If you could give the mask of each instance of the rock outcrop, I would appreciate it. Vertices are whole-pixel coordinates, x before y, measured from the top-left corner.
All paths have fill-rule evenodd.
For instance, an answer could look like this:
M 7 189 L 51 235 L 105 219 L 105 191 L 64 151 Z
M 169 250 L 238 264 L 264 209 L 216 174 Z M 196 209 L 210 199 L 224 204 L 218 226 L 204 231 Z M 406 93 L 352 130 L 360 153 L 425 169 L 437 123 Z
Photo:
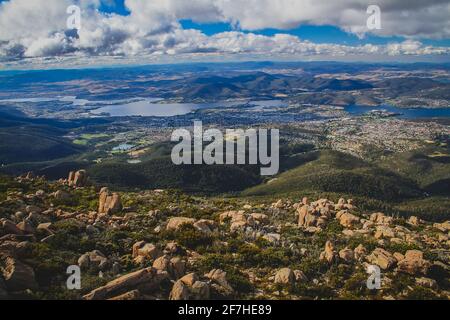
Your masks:
M 120 195 L 117 193 L 111 193 L 108 188 L 104 188 L 100 191 L 99 202 L 99 206 L 98 213 L 101 214 L 107 214 L 105 215 L 115 214 L 121 212 L 123 208 Z
M 84 170 L 78 170 L 80 171 L 73 172 L 73 171 L 69 173 L 68 181 L 68 185 L 70 186 L 77 187 L 83 187 L 87 185 L 88 181 L 88 176 L 86 171 Z

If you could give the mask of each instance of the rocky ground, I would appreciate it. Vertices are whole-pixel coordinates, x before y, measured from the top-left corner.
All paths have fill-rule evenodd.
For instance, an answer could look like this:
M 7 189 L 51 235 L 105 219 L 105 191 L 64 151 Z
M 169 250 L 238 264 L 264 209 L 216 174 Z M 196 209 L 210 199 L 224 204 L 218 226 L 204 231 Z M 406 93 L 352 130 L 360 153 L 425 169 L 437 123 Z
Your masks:
M 363 212 L 358 209 L 358 204 L 349 199 L 281 199 L 273 204 L 269 199 L 247 198 L 215 198 L 195 197 L 174 191 L 164 190 L 118 193 L 89 184 L 85 171 L 70 173 L 68 180 L 52 182 L 30 174 L 15 178 L 2 177 L 0 190 L 0 299 L 107 299 L 120 300 L 143 299 L 431 299 L 449 299 L 450 236 L 450 221 L 430 224 L 415 217 L 407 219 L 391 217 L 379 212 Z M 73 264 L 81 268 L 81 290 L 69 290 L 66 285 L 68 277 L 67 268 Z M 375 265 L 381 269 L 381 288 L 371 290 L 367 288 L 368 269 Z

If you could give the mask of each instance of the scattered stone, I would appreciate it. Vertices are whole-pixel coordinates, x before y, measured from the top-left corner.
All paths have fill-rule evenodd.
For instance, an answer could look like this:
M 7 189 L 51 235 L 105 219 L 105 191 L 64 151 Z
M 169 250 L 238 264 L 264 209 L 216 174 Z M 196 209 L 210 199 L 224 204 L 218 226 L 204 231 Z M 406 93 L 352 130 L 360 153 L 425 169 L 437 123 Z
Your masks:
M 67 192 L 59 190 L 53 194 L 53 197 L 57 200 L 62 201 L 66 201 L 70 199 L 71 197 L 71 195 Z
M 94 250 L 94 251 L 86 253 L 79 258 L 78 260 L 78 264 L 81 269 L 86 270 L 92 268 L 103 271 L 109 266 L 109 261 L 103 253 L 102 253 L 98 250 Z
M 177 231 L 183 225 L 187 224 L 192 225 L 196 222 L 195 219 L 191 218 L 181 217 L 173 217 L 175 218 L 170 218 L 168 223 L 166 227 L 167 230 Z
M 422 277 L 420 278 L 416 278 L 416 284 L 420 286 L 436 290 L 437 288 L 438 290 L 438 285 L 436 281 L 433 279 Z
M 276 202 L 271 204 L 271 208 L 276 209 L 283 209 L 284 205 L 282 200 L 280 199 Z
M 307 276 L 305 275 L 303 271 L 299 270 L 294 270 L 293 272 L 294 274 L 296 283 L 306 283 L 308 280 Z
M 37 231 L 40 231 L 46 233 L 48 235 L 53 235 L 54 233 L 51 229 L 51 228 L 53 224 L 50 222 L 48 223 L 42 223 L 37 226 Z
M 308 227 L 317 227 L 317 223 L 320 216 L 320 213 L 316 211 L 313 207 L 308 205 L 304 205 L 297 210 L 298 214 L 298 226 L 307 228 Z
M 16 226 L 13 222 L 9 220 L 3 219 L 2 223 L 1 224 L 3 233 L 5 234 L 9 234 L 22 235 L 23 233 L 23 231 Z
M 422 222 L 419 218 L 415 216 L 411 216 L 408 220 L 408 224 L 415 226 L 419 226 Z
M 397 261 L 393 256 L 392 254 L 385 250 L 381 248 L 376 248 L 372 253 L 371 255 L 367 256 L 367 260 L 368 262 L 379 266 L 382 270 L 387 270 L 393 267 L 397 262 Z
M 275 273 L 274 283 L 277 284 L 289 285 L 291 286 L 295 284 L 295 280 L 296 280 L 294 272 L 290 269 L 288 268 L 285 268 L 278 270 L 276 274 Z
M 182 250 L 180 246 L 175 242 L 169 242 L 164 249 L 164 254 L 171 255 L 177 254 L 181 253 Z
M 136 242 L 133 246 L 132 256 L 134 259 L 138 257 L 143 257 L 152 260 L 156 259 L 162 255 L 161 251 L 154 245 L 149 243 L 146 243 L 145 241 Z
M 447 221 L 443 223 L 435 223 L 433 226 L 437 229 L 443 232 L 450 232 L 450 221 Z
M 353 261 L 354 257 L 354 253 L 353 250 L 349 249 L 350 248 L 346 248 L 339 251 L 339 258 L 348 263 Z
M 423 253 L 418 250 L 410 250 L 405 253 L 405 258 L 399 262 L 397 270 L 401 272 L 407 273 L 412 275 L 421 274 L 427 274 L 428 270 L 432 264 L 423 258 Z
M 377 224 L 383 224 L 388 225 L 392 223 L 393 222 L 393 218 L 385 215 L 384 213 L 375 213 L 370 216 L 370 221 L 371 221 Z
M 381 225 L 382 226 L 377 226 L 377 228 L 374 237 L 377 239 L 381 239 L 385 238 L 386 239 L 393 238 L 395 237 L 395 233 L 394 230 L 387 226 Z
M 198 230 L 204 233 L 210 234 L 215 227 L 215 222 L 211 220 L 201 219 L 193 224 L 194 227 Z
M 360 222 L 360 219 L 356 216 L 346 211 L 339 211 L 341 212 L 337 213 L 336 218 L 339 220 L 340 224 L 346 228 L 353 228 L 357 226 Z
M 234 292 L 233 288 L 231 286 L 226 279 L 226 277 L 227 273 L 225 271 L 218 269 L 214 269 L 209 272 L 209 273 L 205 275 L 206 277 L 214 282 L 213 286 L 221 295 L 226 296 L 231 296 Z

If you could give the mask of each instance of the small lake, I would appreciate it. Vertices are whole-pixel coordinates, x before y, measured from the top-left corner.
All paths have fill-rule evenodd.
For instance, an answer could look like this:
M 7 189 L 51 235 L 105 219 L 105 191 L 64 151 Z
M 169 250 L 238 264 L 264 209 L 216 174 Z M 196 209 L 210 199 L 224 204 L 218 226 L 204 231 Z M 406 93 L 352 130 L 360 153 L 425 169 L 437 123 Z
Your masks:
M 450 108 L 436 108 L 432 109 L 420 108 L 400 108 L 388 105 L 385 105 L 377 107 L 351 105 L 346 107 L 345 106 L 345 111 L 353 115 L 359 116 L 375 110 L 380 111 L 385 110 L 391 113 L 401 114 L 396 117 L 407 119 L 422 118 L 433 118 L 450 117 Z
M 135 146 L 130 144 L 124 143 L 122 144 L 121 144 L 113 148 L 112 150 L 118 152 L 116 151 L 120 152 L 123 152 L 128 151 L 134 148 Z
M 90 111 L 95 115 L 108 114 L 112 117 L 137 116 L 154 117 L 167 117 L 184 115 L 200 109 L 230 108 L 249 105 L 253 108 L 261 109 L 262 108 L 270 108 L 286 106 L 288 104 L 280 100 L 248 101 L 227 101 L 212 103 L 196 104 L 198 103 L 161 103 L 154 99 L 147 99 L 143 100 L 124 104 L 111 105 Z

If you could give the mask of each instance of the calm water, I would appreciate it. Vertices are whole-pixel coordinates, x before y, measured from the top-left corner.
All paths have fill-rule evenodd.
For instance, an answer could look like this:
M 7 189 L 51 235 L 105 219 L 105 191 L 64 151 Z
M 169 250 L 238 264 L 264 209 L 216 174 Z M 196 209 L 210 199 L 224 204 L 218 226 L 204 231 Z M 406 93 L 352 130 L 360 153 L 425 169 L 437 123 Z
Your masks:
M 409 109 L 399 108 L 387 105 L 376 107 L 359 106 L 355 105 L 352 105 L 345 108 L 345 111 L 353 115 L 362 115 L 367 113 L 373 110 L 387 110 L 385 111 L 401 114 L 397 117 L 402 118 L 410 119 L 415 118 L 429 118 L 450 117 L 450 108 L 439 108 L 435 109 L 415 108 Z
M 148 99 L 140 101 L 124 104 L 120 104 L 107 106 L 91 111 L 92 113 L 97 115 L 102 114 L 108 114 L 113 117 L 126 116 L 143 116 L 166 117 L 184 115 L 199 109 L 226 108 L 249 104 L 256 108 L 267 108 L 287 106 L 287 104 L 280 100 L 254 101 L 228 101 L 213 103 L 198 104 L 194 103 L 160 103 L 152 99 Z
M 119 146 L 113 148 L 113 151 L 122 151 L 120 152 L 128 151 L 135 147 L 135 146 L 130 144 L 125 143 L 118 145 Z

